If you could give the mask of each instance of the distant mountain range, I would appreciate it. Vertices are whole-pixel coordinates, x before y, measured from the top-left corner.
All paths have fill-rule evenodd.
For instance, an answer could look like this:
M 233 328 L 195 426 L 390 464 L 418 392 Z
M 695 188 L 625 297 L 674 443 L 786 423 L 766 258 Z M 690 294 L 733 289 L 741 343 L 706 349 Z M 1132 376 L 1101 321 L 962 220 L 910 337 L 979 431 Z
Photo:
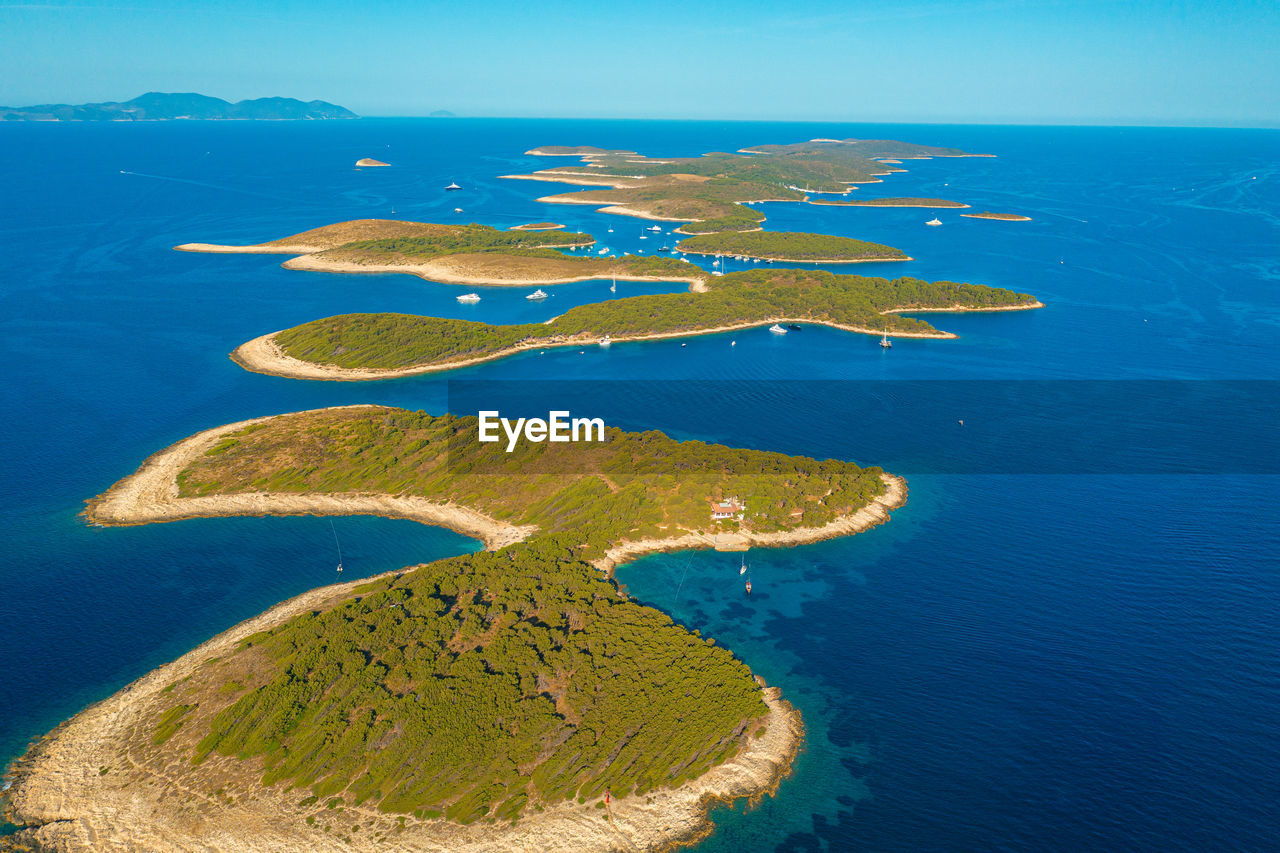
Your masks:
M 78 105 L 54 104 L 23 107 L 0 107 L 0 121 L 144 121 L 189 119 L 202 120 L 291 120 L 354 119 L 360 117 L 343 107 L 320 100 L 306 102 L 291 98 L 272 97 L 244 100 L 234 103 L 219 98 L 193 93 L 169 93 L 151 92 L 127 101 L 82 104 Z

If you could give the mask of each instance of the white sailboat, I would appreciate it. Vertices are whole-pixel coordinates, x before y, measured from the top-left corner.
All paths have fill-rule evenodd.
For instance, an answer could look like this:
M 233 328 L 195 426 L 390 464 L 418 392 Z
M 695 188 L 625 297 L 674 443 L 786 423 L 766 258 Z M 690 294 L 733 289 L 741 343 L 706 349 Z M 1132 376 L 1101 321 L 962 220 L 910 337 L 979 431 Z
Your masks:
M 526 300 L 539 300 L 546 299 L 549 295 L 541 289 L 537 289 L 532 293 L 526 296 Z
M 336 572 L 340 575 L 343 571 L 343 566 L 342 555 L 340 545 L 336 531 L 336 528 L 333 523 L 332 519 L 330 519 L 331 530 L 333 534 L 337 551 L 338 560 L 336 568 Z
M 887 328 L 883 333 L 880 345 L 881 347 L 886 349 L 892 347 L 892 342 L 888 339 L 887 334 Z
M 481 301 L 481 297 L 477 294 L 473 292 L 473 293 L 464 294 L 456 297 L 457 301 L 461 303 L 473 304 Z
M 616 279 L 612 279 L 614 280 L 611 280 L 611 286 L 610 291 L 616 293 L 617 289 L 616 284 Z

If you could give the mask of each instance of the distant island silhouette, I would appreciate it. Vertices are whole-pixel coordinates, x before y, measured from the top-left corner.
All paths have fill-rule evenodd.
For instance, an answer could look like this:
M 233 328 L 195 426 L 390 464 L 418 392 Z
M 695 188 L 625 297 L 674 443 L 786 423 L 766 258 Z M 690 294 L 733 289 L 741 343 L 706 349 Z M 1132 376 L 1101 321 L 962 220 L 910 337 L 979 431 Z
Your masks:
M 355 119 L 360 116 L 343 107 L 321 100 L 303 101 L 291 98 L 269 97 L 245 100 L 234 103 L 215 97 L 194 93 L 172 93 L 150 92 L 127 101 L 79 104 L 51 104 L 22 107 L 0 107 L 0 121 L 120 121 L 195 120 L 288 120 Z

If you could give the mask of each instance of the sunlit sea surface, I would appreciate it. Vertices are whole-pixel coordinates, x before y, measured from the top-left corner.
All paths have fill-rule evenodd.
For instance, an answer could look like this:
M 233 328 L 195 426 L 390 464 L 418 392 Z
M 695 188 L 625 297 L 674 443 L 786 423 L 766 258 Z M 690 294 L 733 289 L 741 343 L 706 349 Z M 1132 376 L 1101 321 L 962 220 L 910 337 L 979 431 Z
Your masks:
M 439 375 L 368 384 L 300 382 L 245 373 L 225 356 L 243 340 L 319 317 L 354 311 L 402 311 L 507 323 L 544 320 L 574 305 L 685 286 L 597 281 L 555 286 L 545 303 L 525 301 L 523 289 L 485 289 L 479 305 L 456 303 L 464 289 L 400 275 L 344 276 L 283 271 L 280 257 L 173 253 L 178 242 L 259 242 L 335 221 L 373 216 L 508 226 L 547 218 L 594 234 L 616 251 L 655 250 L 642 221 L 534 201 L 557 186 L 496 179 L 561 162 L 521 154 L 540 144 L 586 144 L 674 156 L 822 137 L 896 138 L 999 155 L 993 159 L 907 161 L 908 170 L 856 194 L 943 197 L 1035 218 L 1030 224 L 982 221 L 923 210 L 765 205 L 769 228 L 840 234 L 899 246 L 917 261 L 860 265 L 855 272 L 980 282 L 1034 293 L 1048 305 L 1041 311 L 932 318 L 959 339 L 894 343 L 812 327 L 781 338 L 762 330 L 697 339 L 534 353 L 457 372 L 467 379 L 1146 379 L 1275 379 L 1280 369 L 1280 139 L 1278 131 L 490 120 L 362 120 L 357 122 L 0 125 L 0 294 L 4 557 L 0 565 L 0 754 L 6 762 L 58 722 L 213 635 L 287 597 L 335 580 L 336 544 L 324 518 L 224 519 L 106 530 L 78 518 L 82 503 L 134 469 L 147 455 L 197 430 L 251 416 L 363 401 L 444 412 L 447 380 Z M 706 552 L 651 556 L 618 572 L 629 591 L 732 649 L 803 711 L 809 736 L 791 777 L 757 809 L 716 809 L 717 831 L 699 851 L 1144 851 L 1275 850 L 1280 834 L 1280 532 L 1276 478 L 1258 475 L 1155 476 L 1121 472 L 1105 475 L 910 475 L 910 501 L 889 524 L 850 539 L 750 555 L 755 595 L 743 596 L 736 556 Z M 739 445 L 778 435 L 770 449 L 838 456 L 911 474 L 894 434 L 860 435 L 860 423 L 758 404 L 731 409 L 695 437 Z M 348 579 L 475 549 L 473 540 L 408 522 L 359 517 L 336 520 Z M 680 414 L 656 399 L 643 426 L 679 432 Z M 391 168 L 354 170 L 358 157 L 385 159 Z

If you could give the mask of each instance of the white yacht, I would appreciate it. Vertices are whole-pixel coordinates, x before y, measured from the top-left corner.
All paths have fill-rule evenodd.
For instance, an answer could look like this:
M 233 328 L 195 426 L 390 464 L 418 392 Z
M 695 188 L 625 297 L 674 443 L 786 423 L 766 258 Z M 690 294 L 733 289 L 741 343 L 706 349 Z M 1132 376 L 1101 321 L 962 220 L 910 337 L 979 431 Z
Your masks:
M 447 191 L 452 191 L 461 190 L 462 188 L 454 182 L 452 182 L 444 188 Z
M 527 295 L 525 299 L 532 300 L 539 300 L 546 299 L 549 295 L 541 289 L 537 289 L 532 293 Z
M 481 297 L 474 292 L 461 295 L 456 298 L 458 302 L 470 304 L 481 302 Z
M 655 225 L 649 227 L 648 230 L 654 232 L 662 232 L 662 228 L 659 226 Z
M 783 335 L 787 334 L 788 330 L 780 325 L 776 323 L 770 327 L 769 331 L 774 334 Z
M 926 222 L 926 225 L 933 226 L 938 226 L 942 224 L 941 220 L 940 220 L 935 216 L 934 218 Z
M 610 337 L 607 333 L 599 342 L 600 346 L 605 348 L 610 347 L 612 342 Z

